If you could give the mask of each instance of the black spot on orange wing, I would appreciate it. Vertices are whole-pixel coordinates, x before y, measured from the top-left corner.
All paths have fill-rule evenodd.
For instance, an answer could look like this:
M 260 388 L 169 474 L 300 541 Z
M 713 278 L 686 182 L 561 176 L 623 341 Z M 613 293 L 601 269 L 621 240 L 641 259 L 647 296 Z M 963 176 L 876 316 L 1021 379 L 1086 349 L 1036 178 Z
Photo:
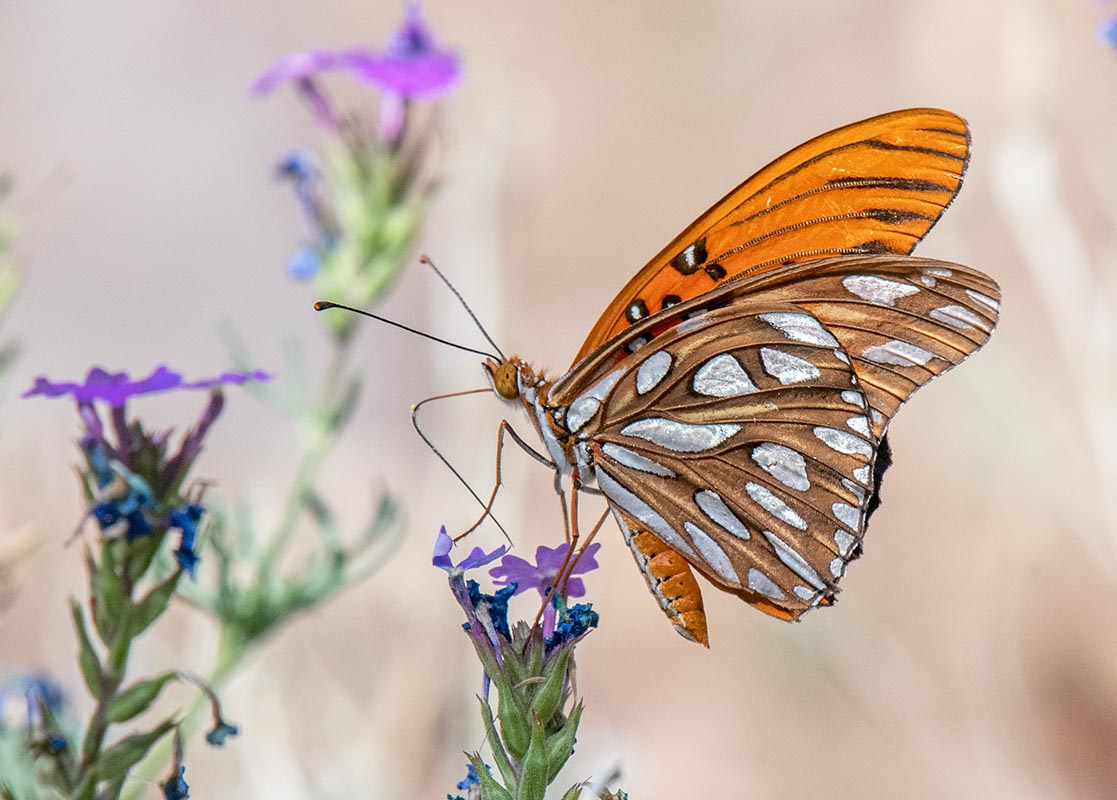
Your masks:
M 626 309 L 626 318 L 631 323 L 635 323 L 645 318 L 649 315 L 649 310 L 644 300 L 637 298 L 630 303 Z
M 702 238 L 687 247 L 670 260 L 670 266 L 683 275 L 690 275 L 697 271 L 707 260 L 706 239 Z
M 727 273 L 725 268 L 720 264 L 715 262 L 709 264 L 704 267 L 704 270 L 709 277 L 715 282 L 719 281 L 725 277 Z

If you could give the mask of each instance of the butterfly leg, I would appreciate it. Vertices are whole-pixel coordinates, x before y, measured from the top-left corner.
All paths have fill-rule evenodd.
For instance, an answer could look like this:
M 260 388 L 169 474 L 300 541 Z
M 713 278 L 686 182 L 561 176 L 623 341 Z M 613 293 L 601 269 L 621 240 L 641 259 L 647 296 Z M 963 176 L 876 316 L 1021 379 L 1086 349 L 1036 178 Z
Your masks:
M 489 497 L 479 518 L 465 530 L 454 538 L 455 542 L 465 537 L 479 527 L 486 518 L 490 516 L 498 491 L 502 484 L 502 460 L 506 434 L 510 436 L 522 449 L 534 458 L 549 467 L 555 468 L 554 462 L 539 453 L 523 440 L 507 420 L 502 420 L 498 427 L 497 442 L 495 450 L 495 481 Z
M 565 491 L 562 484 L 562 471 L 555 469 L 555 489 L 562 505 L 566 535 L 567 550 L 550 590 L 533 621 L 533 626 L 538 623 L 557 588 L 563 586 L 572 568 L 572 560 L 574 564 L 578 559 L 572 558 L 576 550 L 580 536 L 578 526 L 578 497 L 581 490 L 581 481 L 576 466 L 571 474 L 572 492 L 568 507 Z M 594 526 L 591 536 L 595 534 L 601 523 Z

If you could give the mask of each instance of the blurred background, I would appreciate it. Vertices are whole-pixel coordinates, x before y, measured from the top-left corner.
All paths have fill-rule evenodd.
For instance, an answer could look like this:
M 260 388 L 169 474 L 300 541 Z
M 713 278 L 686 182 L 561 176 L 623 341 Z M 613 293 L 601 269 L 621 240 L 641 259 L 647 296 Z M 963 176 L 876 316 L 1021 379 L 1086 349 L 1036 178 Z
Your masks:
M 423 10 L 440 40 L 458 51 L 466 74 L 443 109 L 442 184 L 420 245 L 455 282 L 502 346 L 560 374 L 598 315 L 633 272 L 708 205 L 769 160 L 819 132 L 896 108 L 936 105 L 962 114 L 973 128 L 973 157 L 962 193 L 918 252 L 983 269 L 1003 285 L 1003 321 L 988 347 L 965 366 L 921 392 L 890 429 L 896 458 L 864 548 L 836 607 L 786 626 L 708 588 L 709 652 L 675 635 L 650 597 L 612 523 L 602 531 L 601 569 L 586 580 L 602 626 L 579 648 L 579 689 L 588 705 L 566 783 L 618 767 L 632 798 L 793 796 L 810 792 L 849 797 L 1115 797 L 1117 789 L 1117 643 L 1110 604 L 1117 577 L 1117 58 L 1095 31 L 1112 9 L 1090 0 L 748 2 L 519 4 L 428 0 Z M 285 343 L 297 342 L 313 366 L 326 348 L 310 287 L 289 280 L 284 262 L 304 234 L 299 210 L 272 170 L 282 153 L 315 140 L 314 123 L 288 90 L 255 102 L 246 89 L 263 68 L 292 50 L 382 43 L 400 20 L 397 2 L 75 3 L 9 0 L 0 6 L 0 167 L 18 180 L 8 208 L 24 225 L 17 250 L 25 281 L 1 333 L 24 344 L 0 397 L 0 548 L 26 526 L 41 538 L 0 611 L 0 664 L 51 670 L 83 702 L 65 597 L 84 592 L 79 550 L 62 548 L 83 510 L 72 472 L 78 423 L 68 403 L 18 400 L 37 374 L 79 379 L 91 364 L 140 372 L 166 360 L 189 376 L 211 375 L 232 365 L 217 329 L 232 325 L 262 368 L 282 372 Z M 194 745 L 188 761 L 193 796 L 259 798 L 443 797 L 464 772 L 462 752 L 482 746 L 475 698 L 481 679 L 443 575 L 428 564 L 439 524 L 460 531 L 476 517 L 476 505 L 411 431 L 409 405 L 428 395 L 485 385 L 477 359 L 371 323 L 356 344 L 369 380 L 356 421 L 322 474 L 325 493 L 357 526 L 382 488 L 396 494 L 408 514 L 403 543 L 374 578 L 285 628 L 224 690 L 225 710 L 244 732 L 221 752 Z M 223 501 L 248 500 L 274 517 L 291 480 L 291 426 L 234 389 L 195 474 L 213 478 Z M 429 432 L 480 492 L 491 486 L 495 429 L 505 409 L 487 395 L 432 406 Z M 524 554 L 561 540 L 561 521 L 547 470 L 510 448 L 498 513 Z M 379 312 L 457 342 L 481 343 L 453 297 L 415 262 Z M 184 661 L 204 666 L 215 648 L 207 619 L 181 608 L 137 656 L 139 669 Z M 170 395 L 129 405 L 147 419 L 178 425 L 195 417 L 203 398 Z M 335 92 L 349 104 L 373 95 L 341 79 Z M 476 542 L 496 547 L 500 534 L 486 526 Z

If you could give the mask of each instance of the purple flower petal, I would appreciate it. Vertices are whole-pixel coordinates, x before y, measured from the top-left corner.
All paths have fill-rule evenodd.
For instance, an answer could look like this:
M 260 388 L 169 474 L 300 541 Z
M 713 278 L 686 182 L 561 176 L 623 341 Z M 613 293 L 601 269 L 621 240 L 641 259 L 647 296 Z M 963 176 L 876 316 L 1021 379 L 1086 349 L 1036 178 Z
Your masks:
M 507 552 L 508 546 L 504 545 L 487 554 L 481 547 L 476 547 L 463 559 L 455 567 L 449 555 L 454 543 L 451 537 L 447 534 L 445 526 L 442 526 L 436 541 L 432 557 L 432 565 L 451 573 L 462 573 L 468 570 L 487 565 L 500 558 Z
M 536 565 L 516 556 L 506 556 L 500 564 L 489 571 L 491 576 L 502 586 L 507 586 L 514 582 L 518 584 L 518 593 L 534 587 L 542 596 L 546 596 L 557 579 L 569 546 L 565 543 L 555 548 L 540 545 L 536 551 Z M 568 575 L 565 588 L 565 596 L 576 597 L 585 596 L 585 583 L 578 576 L 598 568 L 595 555 L 601 544 L 593 543 L 581 555 Z
M 435 98 L 444 94 L 456 83 L 461 71 L 459 61 L 455 53 L 438 47 L 424 21 L 418 4 L 411 3 L 404 20 L 383 54 L 363 49 L 354 49 L 343 55 L 345 63 L 357 78 L 377 86 L 386 92 L 392 92 L 406 98 Z
M 122 407 L 130 397 L 167 391 L 174 389 L 209 389 L 225 383 L 241 384 L 248 380 L 270 381 L 271 376 L 262 371 L 226 373 L 218 377 L 189 383 L 184 382 L 181 374 L 171 370 L 164 364 L 158 366 L 151 374 L 143 378 L 132 380 L 126 372 L 112 373 L 100 367 L 90 369 L 83 383 L 69 382 L 54 382 L 43 376 L 36 378 L 32 387 L 20 396 L 24 398 L 35 396 L 53 397 L 70 396 L 80 404 L 88 404 L 99 400 L 115 408 Z
M 352 51 L 346 55 L 346 64 L 358 79 L 374 85 L 387 92 L 393 92 L 404 97 L 420 99 L 434 99 L 446 94 L 456 82 L 460 74 L 458 58 L 452 53 L 440 52 L 405 58 L 396 56 L 375 54 L 364 51 Z
M 42 376 L 36 378 L 33 387 L 22 394 L 24 398 L 38 395 L 52 397 L 70 395 L 79 403 L 89 403 L 95 400 L 101 400 L 113 406 L 122 406 L 130 396 L 165 391 L 179 387 L 182 383 L 182 375 L 172 371 L 165 365 L 160 365 L 147 377 L 133 381 L 125 372 L 111 373 L 99 367 L 89 369 L 84 383 L 66 382 L 53 382 Z
M 267 382 L 271 380 L 273 376 L 266 372 L 257 370 L 245 372 L 229 372 L 223 373 L 219 376 L 182 384 L 181 388 L 192 389 L 212 389 L 226 384 L 241 385 L 249 381 Z
M 298 81 L 310 79 L 324 71 L 336 68 L 342 65 L 342 54 L 324 50 L 308 50 L 290 54 L 280 59 L 262 73 L 252 85 L 250 91 L 254 96 L 261 97 L 270 93 L 281 83 L 288 81 Z

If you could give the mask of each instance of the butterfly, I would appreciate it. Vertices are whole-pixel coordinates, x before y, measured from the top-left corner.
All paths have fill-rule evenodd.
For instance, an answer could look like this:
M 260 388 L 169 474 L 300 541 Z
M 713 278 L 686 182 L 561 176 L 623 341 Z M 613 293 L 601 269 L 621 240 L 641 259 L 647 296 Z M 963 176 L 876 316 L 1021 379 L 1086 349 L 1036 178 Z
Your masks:
M 650 589 L 678 633 L 708 647 L 707 621 L 695 572 L 774 618 L 794 620 L 813 608 L 832 604 L 849 562 L 859 556 L 868 519 L 879 502 L 880 478 L 890 459 L 886 428 L 900 406 L 921 386 L 966 359 L 987 341 L 998 319 L 1000 291 L 993 279 L 966 266 L 909 255 L 957 194 L 969 159 L 969 131 L 963 118 L 942 109 L 910 109 L 884 114 L 825 133 L 783 155 L 738 186 L 683 231 L 630 280 L 595 323 L 568 372 L 552 381 L 519 357 L 487 359 L 483 367 L 497 396 L 525 410 L 546 451 L 538 456 L 554 468 L 565 514 L 576 541 L 578 492 L 602 493 Z M 562 486 L 567 477 L 573 489 L 568 506 Z

